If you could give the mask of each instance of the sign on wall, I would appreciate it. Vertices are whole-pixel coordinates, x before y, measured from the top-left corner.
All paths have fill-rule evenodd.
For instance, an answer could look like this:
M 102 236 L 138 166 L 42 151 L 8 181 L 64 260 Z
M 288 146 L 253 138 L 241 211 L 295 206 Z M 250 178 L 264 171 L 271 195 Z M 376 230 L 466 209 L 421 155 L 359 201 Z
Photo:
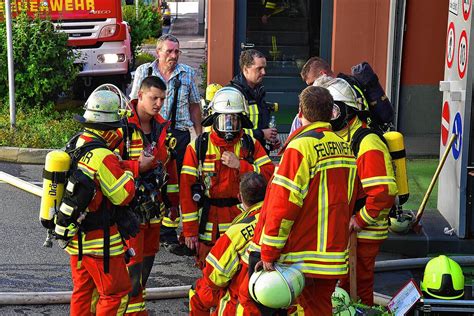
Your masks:
M 467 87 L 468 83 L 472 82 L 472 74 L 474 69 L 470 68 L 470 61 L 471 23 L 472 0 L 449 0 L 449 6 L 446 39 L 446 50 L 444 79 L 440 84 L 440 89 L 443 93 L 441 125 L 440 158 L 446 150 L 451 151 L 440 174 L 438 189 L 438 209 L 455 231 L 458 236 L 462 238 L 467 237 L 466 194 L 466 172 L 467 168 L 470 124 L 470 117 L 472 93 Z M 454 133 L 457 137 L 451 148 L 447 148 L 448 141 Z

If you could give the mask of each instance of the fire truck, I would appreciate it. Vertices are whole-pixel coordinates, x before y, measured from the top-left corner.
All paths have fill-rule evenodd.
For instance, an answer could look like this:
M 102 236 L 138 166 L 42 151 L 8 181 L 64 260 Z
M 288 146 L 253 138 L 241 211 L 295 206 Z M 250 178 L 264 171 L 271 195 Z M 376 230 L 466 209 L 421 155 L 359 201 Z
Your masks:
M 79 53 L 76 61 L 80 70 L 79 78 L 74 88 L 76 95 L 84 96 L 96 86 L 102 83 L 113 83 L 124 89 L 130 81 L 130 72 L 132 65 L 132 60 L 130 30 L 128 25 L 122 18 L 121 0 L 11 0 L 12 16 L 25 11 L 30 15 L 46 16 L 52 20 L 57 30 L 69 34 L 68 45 L 74 48 Z M 4 0 L 0 0 L 0 16 L 4 15 Z

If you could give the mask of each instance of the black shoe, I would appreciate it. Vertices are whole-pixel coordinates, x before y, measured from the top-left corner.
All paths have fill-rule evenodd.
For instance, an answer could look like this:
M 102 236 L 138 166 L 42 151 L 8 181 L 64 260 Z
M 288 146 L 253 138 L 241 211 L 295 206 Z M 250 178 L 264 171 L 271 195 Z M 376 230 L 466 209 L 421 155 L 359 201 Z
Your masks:
M 179 256 L 194 256 L 195 252 L 187 247 L 185 244 L 171 244 L 173 245 L 169 245 L 167 249 L 169 252 Z

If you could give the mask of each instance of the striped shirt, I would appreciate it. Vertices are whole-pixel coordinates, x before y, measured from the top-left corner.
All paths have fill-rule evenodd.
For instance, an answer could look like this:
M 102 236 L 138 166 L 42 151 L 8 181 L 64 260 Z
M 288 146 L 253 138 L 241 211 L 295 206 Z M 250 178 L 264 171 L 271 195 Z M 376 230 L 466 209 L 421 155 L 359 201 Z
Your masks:
M 167 86 L 166 99 L 160 113 L 163 118 L 167 120 L 171 120 L 171 110 L 174 98 L 174 88 L 178 78 L 181 82 L 181 86 L 178 93 L 178 99 L 176 115 L 176 129 L 182 130 L 186 130 L 195 124 L 191 121 L 189 106 L 192 103 L 199 103 L 200 99 L 200 95 L 197 86 L 195 82 L 196 74 L 195 70 L 189 66 L 182 64 L 177 64 L 168 81 L 165 80 L 159 71 L 158 66 L 158 61 L 156 60 L 151 63 L 147 63 L 139 66 L 136 70 L 130 97 L 132 99 L 138 98 L 138 93 L 142 80 L 148 76 L 148 68 L 152 67 L 153 70 L 152 75 L 157 76 L 165 82 Z

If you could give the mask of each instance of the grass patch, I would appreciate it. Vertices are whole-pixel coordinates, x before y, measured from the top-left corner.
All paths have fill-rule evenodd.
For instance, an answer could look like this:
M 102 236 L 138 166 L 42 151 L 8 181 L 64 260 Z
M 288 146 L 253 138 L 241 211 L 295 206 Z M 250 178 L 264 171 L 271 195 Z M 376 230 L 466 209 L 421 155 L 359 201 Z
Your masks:
M 143 42 L 143 44 L 150 45 L 155 45 L 157 41 L 157 38 L 151 37 L 146 39 Z
M 73 119 L 73 113 L 83 113 L 83 109 L 67 102 L 58 104 L 59 110 L 50 106 L 44 108 L 17 109 L 16 114 L 16 130 L 10 130 L 10 123 L 9 108 L 6 106 L 0 107 L 0 146 L 6 146 L 28 148 L 60 148 L 64 146 L 68 139 L 81 129 L 82 127 L 78 122 Z
M 413 210 L 418 210 L 419 207 L 428 188 L 437 167 L 439 160 L 437 159 L 407 159 L 407 167 L 408 181 L 410 196 L 408 201 L 403 206 L 404 209 Z M 426 209 L 436 209 L 437 207 L 438 184 L 436 183 L 426 206 Z

